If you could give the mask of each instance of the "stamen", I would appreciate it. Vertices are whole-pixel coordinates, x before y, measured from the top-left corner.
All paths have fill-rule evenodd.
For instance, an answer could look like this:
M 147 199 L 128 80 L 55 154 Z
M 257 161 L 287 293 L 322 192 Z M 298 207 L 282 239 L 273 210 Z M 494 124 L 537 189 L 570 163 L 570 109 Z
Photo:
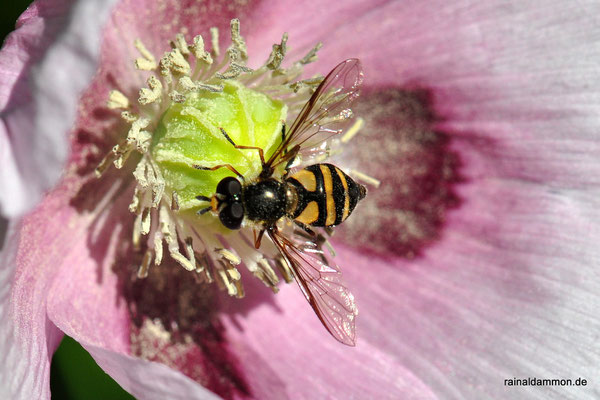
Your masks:
M 152 261 L 153 255 L 152 251 L 149 249 L 145 252 L 142 263 L 138 270 L 137 274 L 138 278 L 146 278 L 148 274 L 149 266 Z
M 127 109 L 129 106 L 129 100 L 124 94 L 117 90 L 111 90 L 109 94 L 109 99 L 106 105 L 111 109 Z
M 100 178 L 111 163 L 114 161 L 115 155 L 113 151 L 112 151 L 107 154 L 96 168 L 94 172 L 97 178 Z
M 212 27 L 211 29 L 210 27 L 211 40 L 212 50 L 212 54 L 214 58 L 218 58 L 220 56 L 219 39 L 219 32 L 218 28 L 214 27 Z
M 288 86 L 295 92 L 293 93 L 297 93 L 303 88 L 307 88 L 312 89 L 311 94 L 318 86 L 323 80 L 323 77 L 314 77 L 316 78 L 312 78 L 299 81 L 293 83 Z
M 184 93 L 188 93 L 196 90 L 197 88 L 196 86 L 188 76 L 185 76 L 180 79 L 178 83 L 181 89 Z
M 254 276 L 260 279 L 266 286 L 271 288 L 275 294 L 280 290 L 277 286 L 279 279 L 265 258 L 261 258 L 257 264 L 258 268 L 253 272 Z
M 148 78 L 147 83 L 149 88 L 144 88 L 140 89 L 139 96 L 138 100 L 140 104 L 145 105 L 156 102 L 160 102 L 163 88 L 161 82 L 153 75 Z
M 241 263 L 241 259 L 232 252 L 226 249 L 221 248 L 219 249 L 215 249 L 216 252 L 221 255 L 222 258 L 226 260 L 233 265 L 238 265 Z
M 375 178 L 374 178 L 359 171 L 355 170 L 348 170 L 348 174 L 368 184 L 378 187 L 380 186 L 381 182 Z
M 137 181 L 139 185 L 142 189 L 146 189 L 149 185 L 148 181 L 146 177 L 147 176 L 147 172 L 148 164 L 145 158 L 142 158 L 136 167 L 136 168 L 133 173 L 133 174 Z
M 159 204 L 162 199 L 165 189 L 165 182 L 160 174 L 160 170 L 156 168 L 152 168 L 152 172 L 151 172 L 149 181 L 151 185 L 153 195 L 152 200 L 152 207 L 157 208 Z
M 246 44 L 243 38 L 240 34 L 240 20 L 236 18 L 231 20 L 230 24 L 231 30 L 232 46 L 239 51 L 241 60 L 246 61 L 247 59 L 247 49 Z
M 172 72 L 176 75 L 186 75 L 190 73 L 190 66 L 182 54 L 179 49 L 175 49 L 168 53 L 170 64 L 170 68 Z
M 207 91 L 215 93 L 222 92 L 224 88 L 223 85 L 214 85 L 202 83 L 199 82 L 195 84 L 197 90 L 207 90 Z
M 171 204 L 171 210 L 176 211 L 180 210 L 179 209 L 179 201 L 178 197 L 177 192 L 173 191 L 172 195 Z
M 172 90 L 169 94 L 169 98 L 175 103 L 183 103 L 187 100 L 186 96 L 180 93 L 175 90 Z
M 164 80 L 167 85 L 171 83 L 172 82 L 171 69 L 171 60 L 167 52 L 161 59 L 159 63 L 160 71 L 160 73 Z
M 175 40 L 171 42 L 172 46 L 179 50 L 179 51 L 182 55 L 186 56 L 191 53 L 190 52 L 187 44 L 183 35 L 184 34 L 178 33 L 180 34 L 176 34 Z
M 151 210 L 148 208 L 144 208 L 142 212 L 141 225 L 140 233 L 144 236 L 148 234 L 150 230 L 151 220 Z
M 204 45 L 204 41 L 201 35 L 197 35 L 193 40 L 193 44 L 191 47 L 195 58 L 199 61 L 203 62 L 208 65 L 210 65 L 214 62 L 211 56 L 205 49 Z
M 134 222 L 132 234 L 132 241 L 135 249 L 138 250 L 140 249 L 141 241 L 141 222 L 142 216 L 140 212 L 136 217 L 135 221 Z
M 162 236 L 160 232 L 156 232 L 154 238 L 154 245 L 155 261 L 155 265 L 160 265 L 162 261 L 163 253 L 163 246 L 162 242 L 163 240 Z
M 119 146 L 120 148 L 115 152 L 120 154 L 115 162 L 116 168 L 120 169 L 130 153 L 134 148 L 141 153 L 145 153 L 148 149 L 153 135 L 149 132 L 143 129 L 149 126 L 150 120 L 145 118 L 140 118 L 133 122 L 131 128 L 128 133 L 127 139 L 125 143 Z
M 113 164 L 117 169 L 121 169 L 128 158 L 130 154 L 133 150 L 133 146 L 130 141 L 127 141 L 114 147 L 112 151 L 113 151 L 115 159 L 114 158 Z
M 188 271 L 192 271 L 196 268 L 192 263 L 179 252 L 178 236 L 174 222 L 171 217 L 167 208 L 163 206 L 159 211 L 159 219 L 163 236 L 169 250 L 170 256 Z
M 126 122 L 131 124 L 132 123 L 138 119 L 139 117 L 135 115 L 128 111 L 123 111 L 121 114 L 121 118 Z
M 279 270 L 286 283 L 289 283 L 293 281 L 293 274 L 290 268 L 288 261 L 283 257 L 278 257 L 275 264 Z
M 341 138 L 341 142 L 345 144 L 349 142 L 363 127 L 364 125 L 364 120 L 365 119 L 358 117 L 354 123 L 346 132 Z
M 129 211 L 133 213 L 138 214 L 140 209 L 140 198 L 141 192 L 139 187 L 134 188 L 134 194 L 132 200 L 132 201 L 129 206 Z
M 187 258 L 192 265 L 196 265 L 195 255 L 194 252 L 193 245 L 193 241 L 191 237 L 187 237 L 185 240 L 185 250 L 187 257 Z
M 149 71 L 157 68 L 156 60 L 152 53 L 148 51 L 139 38 L 134 41 L 135 48 L 139 51 L 143 58 L 137 58 L 135 61 L 135 65 L 137 69 L 141 70 L 145 70 Z
M 317 53 L 321 48 L 324 45 L 320 42 L 319 42 L 299 61 L 300 64 L 305 65 L 316 61 L 317 59 Z
M 217 277 L 221 279 L 217 279 L 217 283 L 222 289 L 226 289 L 229 295 L 232 296 L 236 296 L 238 292 L 237 287 L 233 284 L 231 282 L 227 273 L 225 264 L 221 266 L 223 266 L 223 268 L 219 268 L 218 271 Z
M 169 246 L 170 256 L 188 271 L 192 271 L 195 269 L 194 265 L 177 250 Z
M 268 60 L 266 64 L 266 67 L 272 70 L 275 70 L 279 68 L 283 60 L 287 50 L 286 44 L 288 39 L 288 34 L 284 33 L 281 40 L 281 44 L 274 44 Z
M 224 73 L 216 73 L 215 76 L 220 79 L 226 80 L 227 79 L 234 79 L 241 75 L 241 74 L 245 72 L 248 73 L 253 71 L 249 68 L 235 63 L 230 63 L 229 67 L 227 69 Z

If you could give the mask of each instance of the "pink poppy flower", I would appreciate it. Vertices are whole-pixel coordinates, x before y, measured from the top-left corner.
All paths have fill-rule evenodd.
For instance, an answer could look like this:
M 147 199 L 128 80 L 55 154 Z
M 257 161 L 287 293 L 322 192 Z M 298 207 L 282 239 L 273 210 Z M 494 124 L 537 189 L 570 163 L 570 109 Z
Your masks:
M 511 387 L 505 380 L 532 377 L 594 380 L 598 355 L 594 334 L 599 324 L 594 308 L 600 283 L 594 270 L 599 254 L 595 242 L 599 236 L 597 202 L 599 174 L 595 85 L 599 80 L 595 59 L 600 31 L 593 18 L 598 7 L 536 1 L 376 2 L 266 2 L 254 4 L 121 1 L 110 11 L 106 2 L 62 2 L 51 0 L 33 3 L 0 53 L 1 157 L 2 213 L 13 218 L 23 212 L 58 175 L 68 139 L 71 151 L 61 180 L 24 219 L 11 219 L 2 252 L 0 312 L 2 345 L 1 389 L 8 398 L 49 398 L 49 361 L 64 332 L 79 341 L 106 372 L 137 398 L 481 398 L 596 397 L 594 386 Z M 364 126 L 335 162 L 382 180 L 334 237 L 338 262 L 360 308 L 355 349 L 340 345 L 329 337 L 296 287 L 284 286 L 276 296 L 244 273 L 245 299 L 230 299 L 212 286 L 197 284 L 183 268 L 167 258 L 144 279 L 134 277 L 142 260 L 131 244 L 135 217 L 128 210 L 132 192 L 123 172 L 110 168 L 101 181 L 92 176 L 94 168 L 127 127 L 105 104 L 113 88 L 135 99 L 147 76 L 132 68 L 138 37 L 153 54 L 161 55 L 179 31 L 189 39 L 215 25 L 226 33 L 231 18 L 240 18 L 252 68 L 260 65 L 285 30 L 289 35 L 287 59 L 298 59 L 319 40 L 325 43 L 318 61 L 306 67 L 306 75 L 326 72 L 346 57 L 360 57 L 366 78 L 355 112 L 364 119 Z

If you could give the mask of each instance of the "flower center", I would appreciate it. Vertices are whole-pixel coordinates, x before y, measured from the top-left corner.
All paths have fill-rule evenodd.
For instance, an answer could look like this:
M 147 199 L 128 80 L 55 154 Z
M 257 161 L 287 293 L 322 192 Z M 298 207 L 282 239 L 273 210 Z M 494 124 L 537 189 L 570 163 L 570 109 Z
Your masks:
M 272 244 L 254 248 L 254 231 L 249 227 L 234 231 L 226 229 L 213 214 L 198 215 L 197 211 L 207 208 L 207 199 L 214 194 L 218 184 L 224 177 L 238 174 L 250 182 L 260 174 L 262 166 L 256 147 L 262 149 L 267 158 L 282 141 L 282 127 L 288 116 L 296 117 L 321 82 L 321 77 L 299 80 L 304 65 L 315 60 L 320 44 L 316 46 L 304 57 L 285 69 L 281 67 L 286 50 L 287 34 L 276 44 L 264 65 L 254 70 L 246 66 L 247 54 L 245 42 L 240 33 L 238 19 L 231 22 L 231 45 L 222 56 L 220 49 L 217 29 L 211 29 L 211 51 L 206 51 L 202 36 L 195 36 L 190 45 L 181 34 L 172 41 L 170 50 L 159 60 L 147 50 L 139 39 L 134 44 L 142 56 L 134 61 L 137 69 L 150 72 L 146 87 L 140 89 L 137 101 L 114 89 L 110 94 L 108 107 L 122 110 L 121 117 L 131 125 L 126 139 L 114 147 L 97 168 L 96 173 L 100 176 L 112 162 L 117 169 L 134 163 L 135 192 L 129 210 L 136 215 L 133 231 L 133 246 L 144 255 L 138 271 L 138 277 L 146 277 L 151 264 L 161 265 L 165 246 L 169 256 L 187 270 L 195 273 L 198 281 L 213 282 L 233 296 L 242 297 L 244 293 L 237 267 L 243 262 L 247 269 L 276 293 L 279 279 L 273 270 L 278 270 L 287 282 L 292 276 L 288 265 Z M 316 149 L 302 162 L 306 163 L 323 154 L 324 149 Z M 348 118 L 353 114 L 347 109 L 339 118 Z M 217 168 L 226 164 L 235 168 Z M 139 153 L 139 157 L 128 157 L 133 153 Z M 255 147 L 246 150 L 240 146 Z
M 257 151 L 237 149 L 228 142 L 221 129 L 237 144 L 260 147 L 265 150 L 265 154 L 270 154 L 281 138 L 282 121 L 286 119 L 287 107 L 282 101 L 272 99 L 264 94 L 246 87 L 238 81 L 230 80 L 223 82 L 223 90 L 219 92 L 201 92 L 190 95 L 184 103 L 171 105 L 163 115 L 154 133 L 151 149 L 151 155 L 159 167 L 165 183 L 165 193 L 169 196 L 177 192 L 180 213 L 191 211 L 190 217 L 199 218 L 193 214 L 200 208 L 200 202 L 195 197 L 199 195 L 210 196 L 221 179 L 234 174 L 226 168 L 213 171 L 207 170 L 199 170 L 193 165 L 201 165 L 208 168 L 222 164 L 226 162 L 235 166 L 236 170 L 249 179 L 256 177 L 260 173 L 261 165 Z M 205 215 L 207 220 L 213 217 Z

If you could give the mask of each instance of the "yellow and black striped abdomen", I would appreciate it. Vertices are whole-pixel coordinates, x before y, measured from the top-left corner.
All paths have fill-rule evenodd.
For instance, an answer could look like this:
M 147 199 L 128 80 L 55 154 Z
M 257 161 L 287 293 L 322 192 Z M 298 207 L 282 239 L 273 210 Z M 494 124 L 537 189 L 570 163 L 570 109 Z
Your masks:
M 357 204 L 366 195 L 366 189 L 334 165 L 328 164 L 316 164 L 298 171 L 286 179 L 287 183 L 295 187 L 298 199 L 295 209 L 290 211 L 290 215 L 295 221 L 307 225 L 325 227 L 338 225 L 349 216 Z

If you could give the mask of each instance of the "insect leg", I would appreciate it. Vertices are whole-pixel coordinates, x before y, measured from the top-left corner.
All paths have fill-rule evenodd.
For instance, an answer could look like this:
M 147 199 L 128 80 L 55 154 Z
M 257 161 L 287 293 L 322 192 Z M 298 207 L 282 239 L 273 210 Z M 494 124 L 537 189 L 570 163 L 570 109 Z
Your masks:
M 305 232 L 308 233 L 309 237 L 315 238 L 317 235 L 309 226 L 303 223 L 296 221 L 293 222 Z
M 253 231 L 254 235 L 255 247 L 257 249 L 259 249 L 261 244 L 262 238 L 265 232 L 265 229 L 261 229 L 257 236 L 256 231 L 256 230 Z
M 243 181 L 245 180 L 243 175 L 236 170 L 231 164 L 223 164 L 217 165 L 213 167 L 206 167 L 195 164 L 194 163 L 193 168 L 200 170 L 206 170 L 213 171 L 217 170 L 221 168 L 226 168 L 233 172 L 235 174 Z
M 262 148 L 261 147 L 253 146 L 249 146 L 237 145 L 229 136 L 223 128 L 219 128 L 227 140 L 237 149 L 253 149 L 258 150 L 259 156 L 263 167 L 265 165 L 264 152 Z
M 221 127 L 219 128 L 221 132 L 228 141 L 229 142 L 235 147 L 236 145 L 235 143 L 230 137 L 225 130 Z
M 254 146 L 248 146 L 236 145 L 235 148 L 238 149 L 253 149 L 258 150 L 258 151 L 262 166 L 265 166 L 264 152 L 262 148 Z
M 289 169 L 295 160 L 295 159 L 300 148 L 299 146 L 295 146 L 292 150 L 288 152 L 283 155 L 280 162 L 283 162 L 287 160 L 287 162 L 285 168 L 285 173 L 283 178 L 287 177 L 289 170 Z
M 284 143 L 286 138 L 286 126 L 285 121 L 282 120 L 282 129 L 281 133 L 282 137 L 282 143 Z M 284 154 L 287 153 L 287 149 L 284 149 Z

